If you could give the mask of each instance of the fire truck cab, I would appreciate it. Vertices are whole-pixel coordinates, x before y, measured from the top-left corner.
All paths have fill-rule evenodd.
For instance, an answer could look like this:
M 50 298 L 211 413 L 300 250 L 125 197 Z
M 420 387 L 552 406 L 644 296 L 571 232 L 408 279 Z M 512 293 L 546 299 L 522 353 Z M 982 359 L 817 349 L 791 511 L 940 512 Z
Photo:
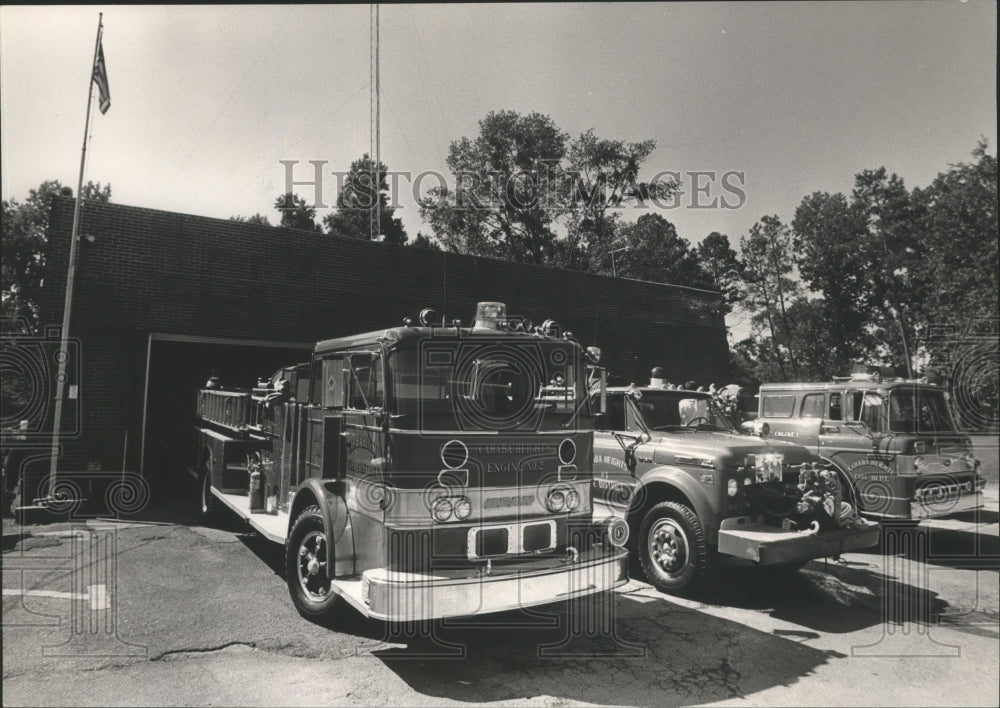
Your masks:
M 713 572 L 719 555 L 729 555 L 784 570 L 797 570 L 810 560 L 878 545 L 879 526 L 858 517 L 856 496 L 850 480 L 800 445 L 740 433 L 707 392 L 687 390 L 656 379 L 647 387 L 593 387 L 594 406 L 604 412 L 598 417 L 594 448 L 594 504 L 597 517 L 611 515 L 627 522 L 630 533 L 629 548 L 636 553 L 648 581 L 667 594 L 694 595 Z
M 198 393 L 197 466 L 192 470 L 200 480 L 203 512 L 212 513 L 220 504 L 237 513 L 268 539 L 286 545 L 286 580 L 294 603 L 302 615 L 317 620 L 334 615 L 340 597 L 365 616 L 383 620 L 407 621 L 486 613 L 536 605 L 609 590 L 627 582 L 626 556 L 618 530 L 593 525 L 591 501 L 593 414 L 586 397 L 583 349 L 549 321 L 542 327 L 507 319 L 503 303 L 480 303 L 473 327 L 440 322 L 433 310 L 422 311 L 419 324 L 407 318 L 402 326 L 317 343 L 311 361 L 284 369 L 252 390 L 206 388 Z
M 858 486 L 862 513 L 872 518 L 913 522 L 981 508 L 985 479 L 979 474 L 980 462 L 974 457 L 970 438 L 956 429 L 944 389 L 922 381 L 883 376 L 874 371 L 817 383 L 776 383 L 760 385 L 760 414 L 753 424 L 767 438 L 799 442 L 850 476 Z

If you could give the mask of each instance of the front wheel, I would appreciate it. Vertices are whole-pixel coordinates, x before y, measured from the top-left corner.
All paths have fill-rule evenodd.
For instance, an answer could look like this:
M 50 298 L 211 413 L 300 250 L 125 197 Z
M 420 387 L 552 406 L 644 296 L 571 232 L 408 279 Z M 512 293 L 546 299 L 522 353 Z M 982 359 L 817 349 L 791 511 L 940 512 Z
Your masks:
M 320 623 L 330 623 L 337 614 L 338 595 L 332 590 L 330 570 L 327 566 L 327 551 L 330 540 L 327 536 L 321 511 L 318 506 L 309 506 L 297 517 L 286 546 L 286 579 L 293 603 L 304 617 Z
M 700 589 L 711 572 L 714 562 L 700 522 L 696 514 L 686 505 L 675 502 L 663 502 L 652 507 L 643 518 L 638 541 L 640 561 L 647 580 L 663 593 L 685 596 L 692 595 Z

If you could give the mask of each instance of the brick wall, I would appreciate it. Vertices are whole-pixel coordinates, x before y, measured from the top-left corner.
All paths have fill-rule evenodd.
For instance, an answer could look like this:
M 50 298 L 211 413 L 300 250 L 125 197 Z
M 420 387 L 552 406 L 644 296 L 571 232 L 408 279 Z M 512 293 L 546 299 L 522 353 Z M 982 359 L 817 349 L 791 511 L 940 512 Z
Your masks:
M 509 312 L 539 322 L 552 317 L 586 344 L 600 346 L 610 370 L 637 382 L 647 380 L 650 367 L 662 364 L 672 380 L 727 383 L 728 351 L 723 316 L 715 311 L 716 293 L 380 243 L 339 239 L 327 235 L 112 204 L 86 204 L 82 207 L 81 236 L 94 236 L 94 242 L 80 241 L 71 330 L 82 346 L 80 405 L 83 415 L 83 435 L 68 448 L 73 461 L 113 457 L 112 448 L 121 448 L 121 434 L 108 439 L 107 430 L 141 430 L 148 334 L 153 333 L 283 341 L 312 341 L 397 325 L 426 306 L 470 323 L 477 300 L 506 301 Z M 74 200 L 56 197 L 50 218 L 48 298 L 42 303 L 45 322 L 60 324 Z

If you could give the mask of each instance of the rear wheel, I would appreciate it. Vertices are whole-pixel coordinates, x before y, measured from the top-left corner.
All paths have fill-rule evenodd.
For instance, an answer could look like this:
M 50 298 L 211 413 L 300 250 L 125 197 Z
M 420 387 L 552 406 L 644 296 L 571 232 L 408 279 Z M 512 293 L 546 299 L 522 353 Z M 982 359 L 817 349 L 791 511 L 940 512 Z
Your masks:
M 326 532 L 321 511 L 318 506 L 310 506 L 303 510 L 294 523 L 286 548 L 286 579 L 293 603 L 303 616 L 316 622 L 327 623 L 333 621 L 338 613 L 338 596 L 332 589 L 330 570 L 327 566 L 327 552 L 330 541 Z
M 675 502 L 663 502 L 651 508 L 643 519 L 638 541 L 640 562 L 647 580 L 663 593 L 686 596 L 694 594 L 701 588 L 711 572 L 714 562 L 698 517 L 688 506 Z

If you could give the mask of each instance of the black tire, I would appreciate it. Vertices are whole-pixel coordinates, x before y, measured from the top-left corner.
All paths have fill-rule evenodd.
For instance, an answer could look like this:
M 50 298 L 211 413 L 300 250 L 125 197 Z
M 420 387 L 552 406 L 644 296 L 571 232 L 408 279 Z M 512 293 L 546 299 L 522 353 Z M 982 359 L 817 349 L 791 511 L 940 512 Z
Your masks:
M 339 597 L 331 588 L 331 580 L 326 571 L 326 546 L 330 541 L 327 536 L 321 511 L 315 504 L 303 510 L 296 519 L 286 546 L 286 580 L 293 603 L 303 617 L 318 623 L 329 625 L 336 619 L 340 608 Z
M 652 507 L 644 516 L 637 541 L 641 567 L 648 581 L 663 593 L 689 597 L 699 591 L 714 567 L 714 555 L 708 545 L 700 522 L 696 514 L 686 505 L 675 502 L 663 502 Z

